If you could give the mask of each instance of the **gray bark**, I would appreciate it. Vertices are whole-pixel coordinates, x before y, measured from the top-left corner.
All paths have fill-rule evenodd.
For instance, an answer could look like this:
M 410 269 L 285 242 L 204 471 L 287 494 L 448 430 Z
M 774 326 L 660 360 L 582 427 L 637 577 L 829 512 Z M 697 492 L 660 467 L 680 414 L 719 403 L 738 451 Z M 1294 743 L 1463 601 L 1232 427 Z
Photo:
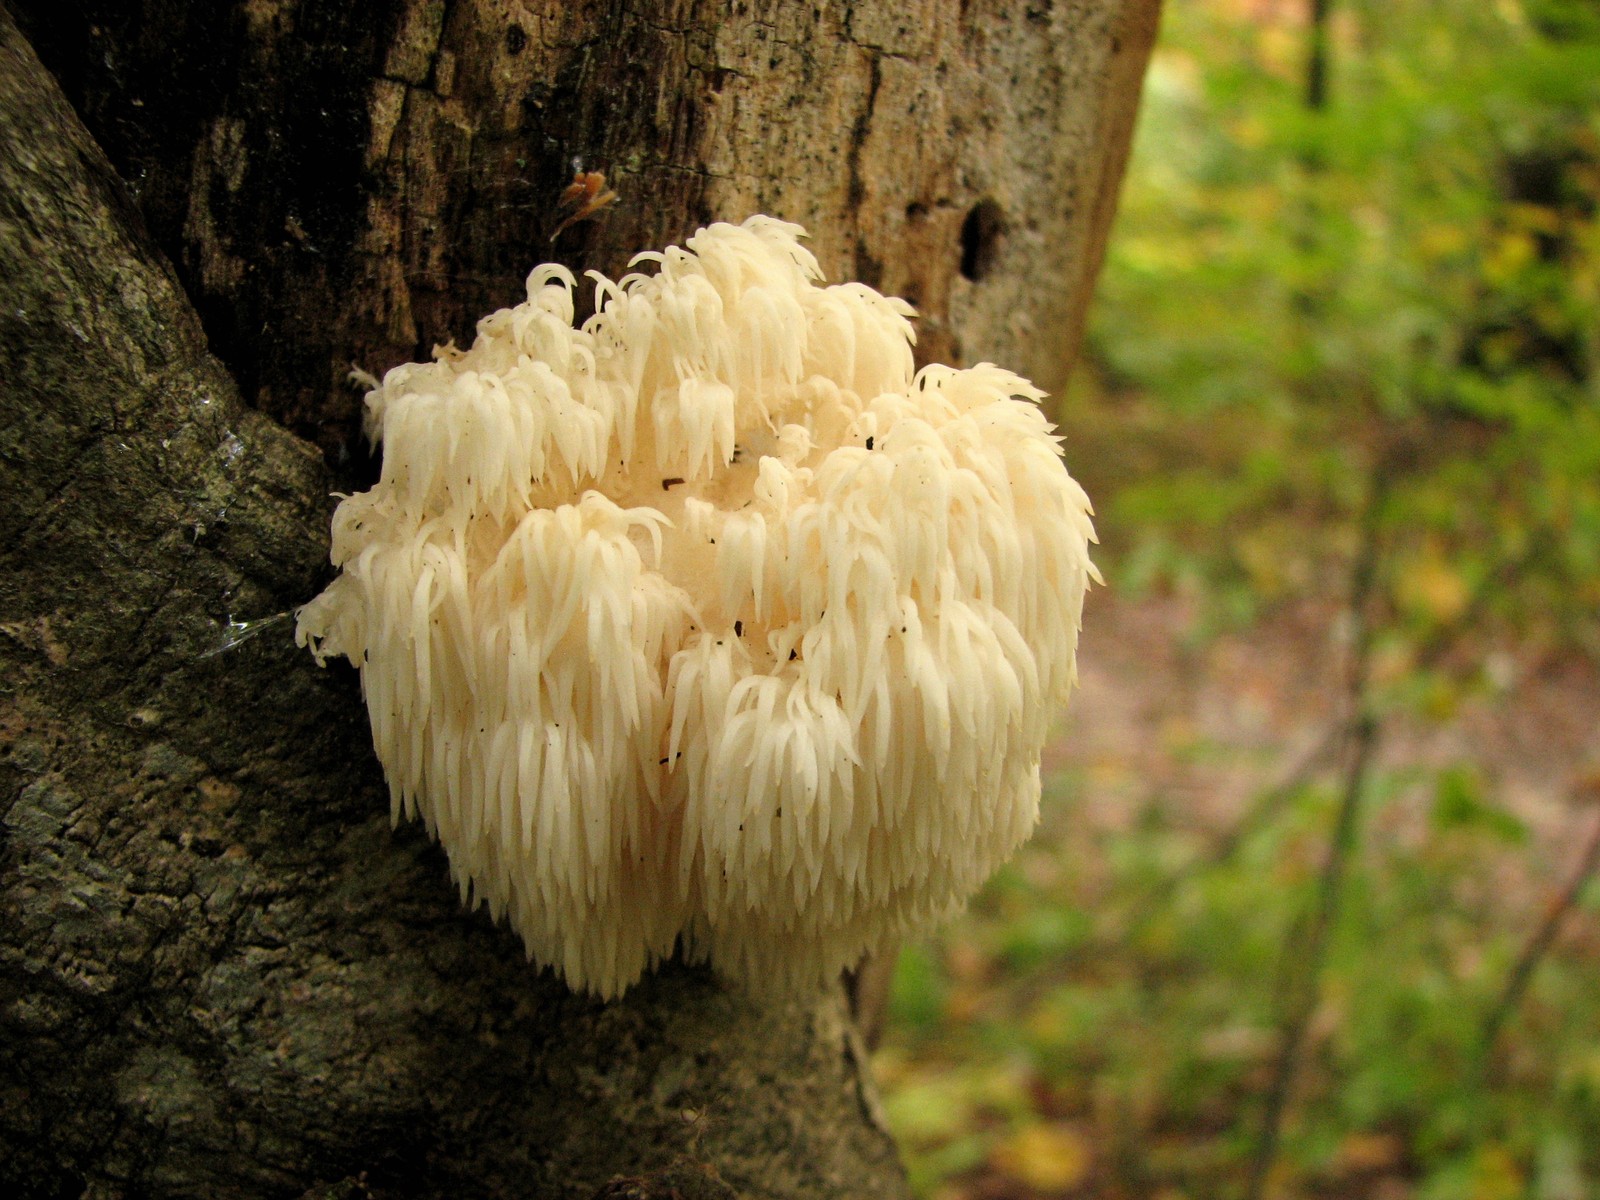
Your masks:
M 697 5 L 646 19 L 623 5 L 577 13 L 480 1 L 331 6 L 255 0 L 241 4 L 19 5 L 67 96 L 0 9 L 0 802 L 0 1188 L 25 1196 L 571 1196 L 616 1195 L 901 1196 L 905 1186 L 839 995 L 758 1009 L 701 972 L 670 966 L 610 1006 L 580 998 L 527 965 L 513 935 L 460 908 L 441 855 L 415 826 L 392 831 L 353 672 L 317 670 L 279 627 L 211 658 L 227 617 L 277 613 L 313 595 L 325 577 L 328 493 L 337 482 L 303 432 L 336 457 L 354 432 L 359 399 L 337 383 L 352 358 L 377 371 L 469 329 L 473 317 L 516 297 L 523 273 L 542 257 L 572 152 L 624 187 L 618 211 L 556 247 L 575 266 L 621 267 L 623 253 L 759 207 L 811 223 L 826 266 L 919 297 L 936 349 L 1062 373 L 1102 245 L 1153 18 L 1153 2 L 1072 4 L 1031 32 L 1024 17 L 963 37 L 956 5 L 927 4 L 898 24 L 889 4 L 760 16 Z M 938 104 L 941 131 L 900 169 L 920 106 Z M 1018 102 L 985 74 L 990 58 L 1013 74 Z M 808 87 L 815 106 L 773 122 Z

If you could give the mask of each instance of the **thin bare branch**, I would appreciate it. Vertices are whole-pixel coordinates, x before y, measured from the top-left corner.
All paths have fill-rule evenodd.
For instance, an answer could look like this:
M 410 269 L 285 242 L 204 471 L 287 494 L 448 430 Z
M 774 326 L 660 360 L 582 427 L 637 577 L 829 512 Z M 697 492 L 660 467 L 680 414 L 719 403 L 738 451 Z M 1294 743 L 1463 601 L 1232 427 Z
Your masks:
M 1268 1088 L 1247 1191 L 1248 1200 L 1260 1200 L 1277 1155 L 1282 1125 L 1312 1019 L 1320 997 L 1320 980 L 1330 935 L 1338 920 L 1348 864 L 1358 844 L 1361 806 L 1379 739 L 1380 724 L 1368 698 L 1373 630 L 1370 612 L 1381 556 L 1381 518 L 1388 487 L 1387 475 L 1380 466 L 1374 477 L 1363 518 L 1361 540 L 1352 568 L 1350 611 L 1354 629 L 1346 693 L 1351 713 L 1340 801 L 1327 857 L 1320 874 L 1315 905 L 1308 922 L 1296 924 L 1285 941 L 1280 967 L 1278 991 L 1282 1010 L 1279 1049 Z
M 1519 1009 L 1536 969 L 1552 945 L 1585 887 L 1600 867 L 1600 818 L 1597 818 L 1568 882 L 1547 906 L 1544 917 L 1519 954 L 1500 994 L 1484 1020 L 1480 1035 L 1480 1051 L 1486 1060 L 1506 1023 Z

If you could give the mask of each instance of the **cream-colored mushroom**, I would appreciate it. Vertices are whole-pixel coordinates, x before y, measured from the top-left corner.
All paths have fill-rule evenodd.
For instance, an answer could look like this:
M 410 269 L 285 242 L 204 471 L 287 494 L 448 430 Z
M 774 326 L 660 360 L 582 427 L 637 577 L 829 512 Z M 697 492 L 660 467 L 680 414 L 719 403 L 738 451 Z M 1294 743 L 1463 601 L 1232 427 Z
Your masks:
M 332 559 L 343 573 L 299 614 L 299 637 L 321 660 L 342 655 L 358 666 L 396 817 L 419 813 L 445 848 L 463 896 L 509 918 L 532 958 L 559 971 L 571 986 L 614 997 L 675 949 L 754 989 L 805 988 L 958 908 L 1030 832 L 1038 816 L 1040 754 L 1052 716 L 1071 688 L 1083 595 L 1092 577 L 1090 510 L 1026 381 L 994 366 L 912 369 L 910 307 L 859 284 L 826 287 L 795 226 L 760 216 L 702 230 L 681 247 L 637 257 L 655 270 L 597 282 L 597 314 L 574 329 L 571 274 L 553 265 L 532 272 L 526 302 L 483 319 L 473 348 L 394 369 L 367 397 L 370 432 L 383 443 L 382 478 L 371 491 L 345 498 L 335 514 Z

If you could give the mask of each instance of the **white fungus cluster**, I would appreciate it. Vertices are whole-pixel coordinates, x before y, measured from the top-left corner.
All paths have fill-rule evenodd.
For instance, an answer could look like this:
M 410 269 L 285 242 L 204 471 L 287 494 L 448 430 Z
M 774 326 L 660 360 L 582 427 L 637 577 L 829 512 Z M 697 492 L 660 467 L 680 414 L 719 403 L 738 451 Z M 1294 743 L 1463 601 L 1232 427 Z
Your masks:
M 1082 597 L 1092 576 L 1090 511 L 1026 380 L 993 366 L 912 369 L 910 307 L 859 284 L 825 287 L 797 226 L 757 217 L 701 230 L 682 247 L 637 256 L 656 270 L 596 281 L 598 313 L 574 329 L 571 273 L 549 264 L 531 273 L 526 302 L 483 319 L 474 346 L 394 369 L 367 397 L 370 432 L 383 443 L 381 482 L 338 506 L 331 557 L 343 573 L 298 615 L 300 643 L 357 664 L 396 816 L 420 814 L 446 851 L 463 896 L 508 917 L 532 956 L 575 987 L 614 997 L 676 950 L 756 989 L 809 987 L 959 907 L 1035 826 L 1040 754 L 1053 713 L 1071 688 Z

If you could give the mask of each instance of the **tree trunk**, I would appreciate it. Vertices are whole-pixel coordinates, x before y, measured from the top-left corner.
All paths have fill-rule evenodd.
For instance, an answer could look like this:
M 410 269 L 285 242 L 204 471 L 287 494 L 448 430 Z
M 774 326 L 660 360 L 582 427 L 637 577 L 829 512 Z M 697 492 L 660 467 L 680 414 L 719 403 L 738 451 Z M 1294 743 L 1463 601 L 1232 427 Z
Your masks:
M 526 965 L 514 936 L 461 909 L 439 852 L 414 825 L 392 833 L 353 672 L 317 670 L 278 627 L 216 656 L 225 619 L 287 610 L 324 582 L 330 488 L 362 485 L 358 395 L 342 383 L 351 363 L 381 374 L 519 297 L 526 270 L 546 258 L 617 273 L 629 253 L 759 209 L 809 225 L 824 268 L 912 298 L 923 309 L 922 353 L 954 362 L 994 358 L 1057 387 L 1065 377 L 1110 219 L 1157 0 L 960 4 L 577 6 L 501 0 L 16 2 L 12 9 L 50 72 L 0 9 L 0 724 L 0 1187 L 20 1196 L 896 1196 L 905 1186 L 839 996 L 758 1008 L 699 971 L 668 967 L 610 1006 L 583 999 Z M 605 173 L 620 202 L 550 242 L 573 160 Z

